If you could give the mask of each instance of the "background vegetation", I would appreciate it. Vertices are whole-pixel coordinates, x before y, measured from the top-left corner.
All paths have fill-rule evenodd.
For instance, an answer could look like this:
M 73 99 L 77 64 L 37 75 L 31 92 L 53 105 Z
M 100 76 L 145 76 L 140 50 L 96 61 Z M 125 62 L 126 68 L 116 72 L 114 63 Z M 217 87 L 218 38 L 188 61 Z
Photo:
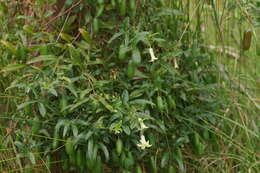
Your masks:
M 0 65 L 0 107 L 1 111 L 0 122 L 0 171 L 5 172 L 143 172 L 170 172 L 217 172 L 229 173 L 259 172 L 260 168 L 259 141 L 260 77 L 260 44 L 259 40 L 260 0 L 185 0 L 181 1 L 171 0 L 44 0 L 32 1 L 28 0 L 18 1 L 5 0 L 0 2 L 0 41 L 1 60 Z

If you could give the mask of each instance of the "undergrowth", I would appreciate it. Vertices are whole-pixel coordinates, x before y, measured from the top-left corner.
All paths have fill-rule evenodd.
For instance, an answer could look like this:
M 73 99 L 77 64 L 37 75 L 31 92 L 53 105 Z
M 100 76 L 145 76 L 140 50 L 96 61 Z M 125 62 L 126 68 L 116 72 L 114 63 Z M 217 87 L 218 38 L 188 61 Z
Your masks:
M 259 1 L 235 1 L 224 0 L 220 3 L 210 0 L 183 1 L 165 0 L 121 0 L 115 1 L 97 0 L 77 1 L 67 0 L 59 10 L 53 8 L 56 2 L 51 0 L 47 6 L 42 0 L 31 4 L 28 9 L 25 2 L 0 1 L 1 21 L 0 52 L 2 56 L 0 64 L 0 107 L 2 111 L 1 120 L 0 170 L 10 172 L 138 172 L 170 172 L 258 172 L 259 168 L 259 98 L 259 71 L 256 64 L 259 60 L 250 58 L 259 55 L 257 36 Z M 237 26 L 242 23 L 241 27 L 229 30 L 230 26 Z M 249 24 L 251 31 L 245 31 Z M 257 51 L 248 51 L 249 48 Z

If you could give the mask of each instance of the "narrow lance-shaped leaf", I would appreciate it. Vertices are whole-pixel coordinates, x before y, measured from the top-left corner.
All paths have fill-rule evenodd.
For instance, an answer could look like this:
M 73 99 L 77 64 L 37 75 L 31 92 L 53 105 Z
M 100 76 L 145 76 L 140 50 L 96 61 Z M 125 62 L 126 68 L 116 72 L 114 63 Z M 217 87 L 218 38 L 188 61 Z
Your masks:
M 72 106 L 70 109 L 70 111 L 72 111 L 83 104 L 89 100 L 89 98 L 86 98 L 82 100 L 73 105 Z
M 32 64 L 37 62 L 48 61 L 53 61 L 58 60 L 56 59 L 58 58 L 53 55 L 40 55 L 42 56 L 35 57 L 26 63 L 28 64 Z
M 32 164 L 36 164 L 36 162 L 34 154 L 31 152 L 30 153 L 29 151 L 28 156 Z
M 70 128 L 70 122 L 69 121 L 65 123 L 63 131 L 63 137 L 65 137 Z
M 135 64 L 140 64 L 141 62 L 141 55 L 139 50 L 136 46 L 134 49 L 133 47 L 132 54 L 132 59 Z
M 117 32 L 119 33 L 115 33 L 110 39 L 107 43 L 110 44 L 116 39 L 120 37 L 120 36 L 124 34 L 121 32 Z
M 82 36 L 85 40 L 86 41 L 89 43 L 93 42 L 92 41 L 90 34 L 91 33 L 88 33 L 85 29 L 81 28 L 80 27 L 79 32 L 80 32 Z
M 24 64 L 10 64 L 2 68 L 2 70 L 0 72 L 10 72 L 19 70 L 27 66 Z
M 171 155 L 167 152 L 165 153 L 164 154 L 161 161 L 161 168 L 164 168 L 168 163 L 170 156 Z
M 73 39 L 73 37 L 68 34 L 65 33 L 61 33 L 60 36 L 62 39 L 68 42 L 71 42 Z
M 128 103 L 129 99 L 129 94 L 127 90 L 124 90 L 122 94 L 122 98 L 123 104 L 127 105 L 126 104 Z
M 18 111 L 19 110 L 27 106 L 28 105 L 32 104 L 38 101 L 28 101 L 26 102 L 25 102 L 17 106 Z
M 103 143 L 99 143 L 99 145 L 101 148 L 105 156 L 107 162 L 109 159 L 109 153 L 107 148 Z
M 41 103 L 38 103 L 38 106 L 40 114 L 44 117 L 46 114 L 46 110 L 45 106 Z
M 89 140 L 88 144 L 88 148 L 87 155 L 89 159 L 92 159 L 93 157 L 93 140 L 91 140 L 93 139 Z
M 73 136 L 76 136 L 74 137 L 78 136 L 78 127 L 76 125 L 72 125 L 72 128 Z
M 99 96 L 98 95 L 97 100 L 104 105 L 106 109 L 107 109 L 111 112 L 114 112 L 114 109 L 113 108 L 103 97 Z

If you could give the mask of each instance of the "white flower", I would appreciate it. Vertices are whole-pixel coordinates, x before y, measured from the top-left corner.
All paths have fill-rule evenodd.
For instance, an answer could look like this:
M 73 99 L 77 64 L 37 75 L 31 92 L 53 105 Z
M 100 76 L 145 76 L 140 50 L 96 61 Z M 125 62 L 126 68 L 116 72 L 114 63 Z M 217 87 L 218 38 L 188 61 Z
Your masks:
M 176 58 L 174 60 L 174 66 L 177 70 L 179 68 Z
M 148 128 L 144 123 L 142 119 L 140 118 L 138 118 L 140 125 L 140 129 L 138 130 L 142 130 L 141 131 Z
M 146 141 L 146 140 L 144 135 L 141 135 L 140 143 L 136 145 L 142 149 L 148 148 L 152 146 L 152 145 L 149 144 L 149 141 Z
M 147 129 L 148 128 L 143 122 L 139 124 L 141 125 L 140 126 L 141 130 Z
M 149 51 L 151 58 L 150 62 L 153 62 L 159 58 L 157 58 L 155 57 L 154 52 L 152 48 L 149 48 Z

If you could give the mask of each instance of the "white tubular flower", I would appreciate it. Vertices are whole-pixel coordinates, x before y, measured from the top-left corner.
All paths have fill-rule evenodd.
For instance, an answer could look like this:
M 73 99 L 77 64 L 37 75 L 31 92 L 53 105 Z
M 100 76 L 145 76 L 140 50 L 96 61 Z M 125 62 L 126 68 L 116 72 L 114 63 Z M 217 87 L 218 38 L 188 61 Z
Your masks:
M 154 52 L 152 48 L 149 48 L 149 51 L 151 58 L 150 62 L 153 62 L 159 58 L 157 58 L 155 57 Z
M 136 145 L 139 147 L 144 150 L 146 148 L 148 148 L 152 146 L 152 145 L 149 144 L 149 141 L 146 141 L 145 136 L 143 135 L 141 135 L 140 143 Z
M 138 130 L 142 130 L 141 131 L 148 128 L 144 123 L 142 119 L 140 118 L 138 119 L 140 124 L 140 129 Z
M 143 122 L 139 124 L 141 125 L 140 126 L 141 130 L 147 129 L 148 128 Z
M 175 57 L 174 62 L 174 66 L 177 70 L 179 67 L 179 66 Z

